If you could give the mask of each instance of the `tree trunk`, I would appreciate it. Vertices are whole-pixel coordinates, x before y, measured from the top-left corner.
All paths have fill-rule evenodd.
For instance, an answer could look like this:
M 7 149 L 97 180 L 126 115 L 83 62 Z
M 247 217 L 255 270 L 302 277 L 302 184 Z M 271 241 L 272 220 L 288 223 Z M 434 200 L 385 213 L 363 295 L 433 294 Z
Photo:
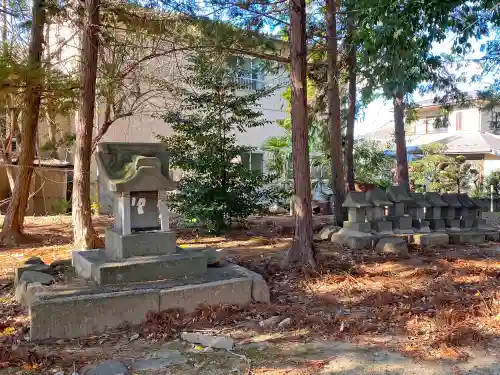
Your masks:
M 39 73 L 34 75 L 28 80 L 25 94 L 24 105 L 24 114 L 22 132 L 23 142 L 18 163 L 18 171 L 14 189 L 3 225 L 3 229 L 0 238 L 0 242 L 7 243 L 18 243 L 22 241 L 24 236 L 22 234 L 24 219 L 29 197 L 29 193 L 34 164 L 36 137 L 38 123 L 42 89 L 42 80 L 41 63 L 44 23 L 45 21 L 45 7 L 44 0 L 34 0 L 33 7 L 33 19 L 29 52 L 29 58 L 30 70 Z
M 288 265 L 292 262 L 301 262 L 315 269 L 316 265 L 316 256 L 313 241 L 310 166 L 308 142 L 307 88 L 306 76 L 307 66 L 306 27 L 306 7 L 305 0 L 295 0 L 289 2 L 290 22 L 291 89 L 292 150 L 295 199 L 294 203 L 295 221 L 295 233 L 292 245 L 284 261 L 284 265 Z
M 409 180 L 408 163 L 406 146 L 404 116 L 404 109 L 403 92 L 397 92 L 393 102 L 394 106 L 395 139 L 396 147 L 396 157 L 397 161 L 396 178 L 398 184 L 405 187 L 409 192 Z
M 349 191 L 355 191 L 354 170 L 353 150 L 354 146 L 354 129 L 356 110 L 356 46 L 354 45 L 353 34 L 355 29 L 354 26 L 354 13 L 350 12 L 347 19 L 347 29 L 348 39 L 347 44 L 349 51 L 347 60 L 348 70 L 348 81 L 349 85 L 348 92 L 348 111 L 346 129 L 345 160 L 346 169 L 345 174 L 345 178 L 347 182 L 347 187 Z
M 332 190 L 334 195 L 334 214 L 337 225 L 342 225 L 343 219 L 343 213 L 342 204 L 344 200 L 344 193 L 345 189 L 342 159 L 342 145 L 341 122 L 339 85 L 338 53 L 336 15 L 336 0 L 326 0 L 326 14 L 325 12 L 327 31 L 327 55 L 328 65 L 327 70 L 328 90 L 327 94 L 328 100 L 328 123 L 330 142 Z
M 92 225 L 90 194 L 90 174 L 92 143 L 92 137 L 94 121 L 96 79 L 97 72 L 99 13 L 99 0 L 85 0 L 85 9 L 82 44 L 82 56 L 80 70 L 80 99 L 79 118 L 76 125 L 76 144 L 73 181 L 72 214 L 74 229 L 74 243 L 77 248 L 89 249 L 97 245 L 97 238 Z

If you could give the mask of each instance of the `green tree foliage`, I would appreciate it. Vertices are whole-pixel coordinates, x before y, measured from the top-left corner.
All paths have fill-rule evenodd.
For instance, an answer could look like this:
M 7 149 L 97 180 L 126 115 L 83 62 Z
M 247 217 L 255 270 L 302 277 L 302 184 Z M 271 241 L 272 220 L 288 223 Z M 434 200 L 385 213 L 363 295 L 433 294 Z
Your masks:
M 355 181 L 358 183 L 363 183 L 374 184 L 379 187 L 384 188 L 388 187 L 393 181 L 392 170 L 394 167 L 394 160 L 383 153 L 383 151 L 375 141 L 363 140 L 356 140 L 354 144 L 354 167 Z
M 464 156 L 448 156 L 443 153 L 446 151 L 446 146 L 439 143 L 434 143 L 422 146 L 423 158 L 412 162 L 411 165 L 411 176 L 417 191 L 422 191 L 425 189 L 428 191 L 434 191 L 442 193 L 459 193 L 469 190 L 476 181 L 479 172 L 470 164 Z
M 248 129 L 262 126 L 269 122 L 262 118 L 262 114 L 258 109 L 258 101 L 271 93 L 272 88 L 266 88 L 250 92 L 242 92 L 243 87 L 235 80 L 240 59 L 217 54 L 213 55 L 199 54 L 190 59 L 187 73 L 184 77 L 182 87 L 176 89 L 175 93 L 181 103 L 179 110 L 169 110 L 163 117 L 166 122 L 171 125 L 175 134 L 168 137 L 158 137 L 166 143 L 171 155 L 172 166 L 179 168 L 187 174 L 180 182 L 178 192 L 174 198 L 173 209 L 192 219 L 196 219 L 208 225 L 210 229 L 218 232 L 230 226 L 231 219 L 245 217 L 261 209 L 263 177 L 260 171 L 251 170 L 237 161 L 243 153 L 252 151 L 252 147 L 237 145 L 235 132 L 244 132 Z
M 499 197 L 500 195 L 500 169 L 493 170 L 486 178 L 484 183 L 484 187 L 488 195 L 490 192 L 491 186 L 493 186 L 493 192 L 495 197 Z

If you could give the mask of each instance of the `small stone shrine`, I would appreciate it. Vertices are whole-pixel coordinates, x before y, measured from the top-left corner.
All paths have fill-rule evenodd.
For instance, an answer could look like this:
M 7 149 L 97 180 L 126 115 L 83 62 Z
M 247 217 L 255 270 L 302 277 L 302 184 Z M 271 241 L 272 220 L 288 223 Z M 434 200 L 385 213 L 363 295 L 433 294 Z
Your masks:
M 392 223 L 386 220 L 386 216 L 385 213 L 386 207 L 390 207 L 394 205 L 394 203 L 388 199 L 385 191 L 379 188 L 374 189 L 366 193 L 366 199 L 373 207 L 366 207 L 366 214 L 367 220 L 371 225 L 372 230 L 379 233 L 392 233 Z
M 477 228 L 478 221 L 476 221 L 478 213 L 478 208 L 477 204 L 472 201 L 467 194 L 463 193 L 459 193 L 461 194 L 457 194 L 457 198 L 462 206 L 460 210 L 460 219 L 461 217 L 460 227 L 466 229 Z
M 449 205 L 447 207 L 443 207 L 442 211 L 442 215 L 445 221 L 446 228 L 451 231 L 459 231 L 461 223 L 460 220 L 460 211 L 462 208 L 462 206 L 458 199 L 458 194 L 442 194 L 441 198 Z
M 413 227 L 416 232 L 425 233 L 430 232 L 429 221 L 425 219 L 425 212 L 427 208 L 431 207 L 430 203 L 425 199 L 425 195 L 422 193 L 416 193 L 412 192 L 409 194 L 413 201 L 407 204 L 408 208 L 408 213 L 412 218 L 412 223 Z
M 148 313 L 171 309 L 181 309 L 188 313 L 192 312 L 201 305 L 235 304 L 244 305 L 252 301 L 269 302 L 269 289 L 261 276 L 240 266 L 225 262 L 223 249 L 184 249 L 177 246 L 175 232 L 170 229 L 166 198 L 166 192 L 175 189 L 176 185 L 169 177 L 168 153 L 162 144 L 122 143 L 100 143 L 96 155 L 99 169 L 107 184 L 107 188 L 114 196 L 114 225 L 106 231 L 106 249 L 73 251 L 73 265 L 79 278 L 75 285 L 69 284 L 45 286 L 29 284 L 18 300 L 26 301 L 30 312 L 31 327 L 30 331 L 31 339 L 60 338 L 70 338 L 98 333 L 125 323 L 138 324 L 144 321 Z
M 349 192 L 342 206 L 348 209 L 348 221 L 344 221 L 343 225 L 343 229 L 353 231 L 365 233 L 370 233 L 371 229 L 371 225 L 366 220 L 367 209 L 372 208 L 372 205 L 366 200 L 366 196 L 364 192 Z
M 475 228 L 482 229 L 486 229 L 491 230 L 492 228 L 486 224 L 486 220 L 482 218 L 482 214 L 485 212 L 489 212 L 490 208 L 490 202 L 487 200 L 482 199 L 478 198 L 470 198 L 472 202 L 476 205 L 477 209 L 476 210 L 473 227 Z
M 448 206 L 446 202 L 442 200 L 440 194 L 436 192 L 427 192 L 423 194 L 430 205 L 425 211 L 425 218 L 429 223 L 430 228 L 435 231 L 445 231 L 445 227 L 446 228 L 444 219 L 442 217 L 442 209 Z
M 388 187 L 387 192 L 387 198 L 395 204 L 389 207 L 389 213 L 387 219 L 388 221 L 392 222 L 394 231 L 396 233 L 413 233 L 412 224 L 412 218 L 406 214 L 406 207 L 408 204 L 413 205 L 414 201 L 408 194 L 405 188 L 398 185 Z

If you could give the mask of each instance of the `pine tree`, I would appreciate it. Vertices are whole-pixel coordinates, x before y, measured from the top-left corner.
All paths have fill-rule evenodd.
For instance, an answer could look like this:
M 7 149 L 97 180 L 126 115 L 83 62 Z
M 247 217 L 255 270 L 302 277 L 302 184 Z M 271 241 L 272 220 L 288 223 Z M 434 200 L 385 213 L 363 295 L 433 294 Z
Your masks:
M 189 59 L 190 63 L 180 88 L 175 90 L 181 104 L 179 109 L 169 111 L 163 116 L 165 121 L 171 125 L 175 134 L 170 137 L 158 137 L 165 142 L 169 150 L 172 166 L 179 168 L 187 174 L 180 182 L 179 193 L 172 197 L 172 208 L 191 219 L 200 220 L 217 233 L 229 227 L 233 218 L 246 217 L 260 208 L 261 195 L 260 188 L 264 182 L 260 171 L 253 170 L 238 162 L 243 154 L 253 151 L 252 147 L 238 145 L 235 132 L 244 132 L 248 129 L 262 126 L 267 123 L 258 109 L 259 100 L 270 94 L 273 88 L 257 88 L 251 92 L 247 92 L 237 78 L 245 59 L 219 54 L 207 54 L 201 53 Z

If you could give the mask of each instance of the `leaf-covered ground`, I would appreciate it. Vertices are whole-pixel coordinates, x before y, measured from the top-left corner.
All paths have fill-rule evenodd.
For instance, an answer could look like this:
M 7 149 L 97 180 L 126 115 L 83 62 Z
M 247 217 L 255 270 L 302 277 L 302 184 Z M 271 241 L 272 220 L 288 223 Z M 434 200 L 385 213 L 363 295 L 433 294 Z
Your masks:
M 19 248 L 0 249 L 0 271 L 3 287 L 0 308 L 0 368 L 15 367 L 24 371 L 47 373 L 48 369 L 60 368 L 71 369 L 117 355 L 117 349 L 135 345 L 156 345 L 176 339 L 180 331 L 187 329 L 209 329 L 232 336 L 242 345 L 250 345 L 260 342 L 277 348 L 323 340 L 338 341 L 394 351 L 406 356 L 434 364 L 440 360 L 464 362 L 473 360 L 480 353 L 494 357 L 500 354 L 500 247 L 496 244 L 481 246 L 449 246 L 425 250 L 411 248 L 407 258 L 339 248 L 328 242 L 318 243 L 320 266 L 317 273 L 305 273 L 300 269 L 280 270 L 280 262 L 290 242 L 293 223 L 289 218 L 256 218 L 245 228 L 241 228 L 223 237 L 206 236 L 192 230 L 179 231 L 179 242 L 183 247 L 222 246 L 229 248 L 230 259 L 262 274 L 268 282 L 272 296 L 271 306 L 255 305 L 245 308 L 230 306 L 206 308 L 187 316 L 171 311 L 149 316 L 148 321 L 139 327 L 127 327 L 98 336 L 36 345 L 25 340 L 28 331 L 26 313 L 12 301 L 12 289 L 7 282 L 15 266 L 32 256 L 41 256 L 45 262 L 70 258 L 71 217 L 31 218 L 26 228 L 40 242 Z M 309 374 L 318 373 L 329 366 L 330 358 L 291 355 L 283 351 L 267 355 L 272 349 L 264 349 L 247 365 L 238 370 L 259 374 Z M 291 324 L 281 328 L 259 326 L 260 322 L 274 315 L 291 318 Z M 110 222 L 101 217 L 95 221 L 100 230 Z M 288 360 L 297 364 L 292 371 L 282 364 Z M 246 359 L 252 356 L 252 349 L 242 352 Z M 129 339 L 138 337 L 132 344 Z

